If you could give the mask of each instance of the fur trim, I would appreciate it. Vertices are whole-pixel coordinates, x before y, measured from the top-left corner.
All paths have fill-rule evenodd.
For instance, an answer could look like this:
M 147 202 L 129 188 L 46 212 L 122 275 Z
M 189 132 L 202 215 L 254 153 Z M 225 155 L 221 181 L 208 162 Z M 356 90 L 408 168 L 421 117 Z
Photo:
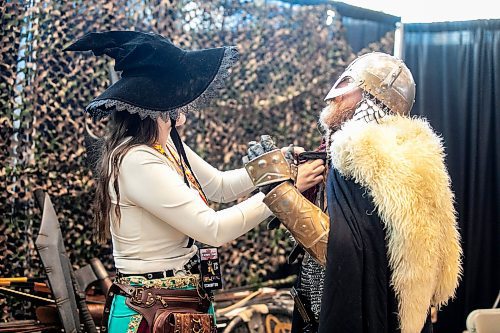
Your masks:
M 403 333 L 419 333 L 425 322 L 430 305 L 442 306 L 446 304 L 449 298 L 453 297 L 462 273 L 461 263 L 462 253 L 454 206 L 454 196 L 450 187 L 451 183 L 444 161 L 444 150 L 441 139 L 424 119 L 395 116 L 388 116 L 377 122 L 349 121 L 338 131 L 332 135 L 331 150 L 332 165 L 345 177 L 352 179 L 365 188 L 370 195 L 383 222 L 386 232 L 389 265 L 391 270 L 391 284 L 397 296 L 401 329 Z

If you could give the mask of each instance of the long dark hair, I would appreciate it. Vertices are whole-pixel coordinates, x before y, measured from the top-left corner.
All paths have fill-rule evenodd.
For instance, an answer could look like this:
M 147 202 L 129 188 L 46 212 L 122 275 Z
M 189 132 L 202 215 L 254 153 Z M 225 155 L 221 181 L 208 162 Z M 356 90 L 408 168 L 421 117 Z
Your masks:
M 119 168 L 123 158 L 128 151 L 133 147 L 139 145 L 146 145 L 150 146 L 156 143 L 159 137 L 159 130 L 156 121 L 147 116 L 144 120 L 137 114 L 131 114 L 126 111 L 114 111 L 110 117 L 108 125 L 108 132 L 100 143 L 99 151 L 99 155 L 94 169 L 96 173 L 97 183 L 93 206 L 94 216 L 93 222 L 95 234 L 98 242 L 104 245 L 110 237 L 109 229 L 111 223 L 110 212 L 112 204 L 109 192 L 109 185 L 111 180 L 117 197 L 117 203 L 114 210 L 116 219 L 113 222 L 119 223 L 121 217 L 120 206 L 119 207 L 120 196 L 118 180 Z M 132 138 L 124 143 L 126 137 Z

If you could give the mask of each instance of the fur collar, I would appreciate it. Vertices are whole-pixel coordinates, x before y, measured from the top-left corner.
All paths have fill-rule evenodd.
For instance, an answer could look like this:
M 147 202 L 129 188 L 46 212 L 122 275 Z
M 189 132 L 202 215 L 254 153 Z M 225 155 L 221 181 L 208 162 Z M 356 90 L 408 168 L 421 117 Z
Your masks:
M 454 296 L 462 270 L 461 265 L 462 252 L 453 203 L 454 197 L 450 187 L 450 180 L 444 161 L 444 150 L 441 138 L 436 135 L 425 119 L 391 116 L 383 118 L 381 123 L 357 121 L 349 121 L 331 137 L 331 163 L 344 177 L 352 179 L 365 188 L 370 195 L 384 224 L 386 232 L 388 258 L 391 271 L 391 284 L 395 291 L 398 301 L 400 324 L 403 333 L 418 333 L 423 327 L 430 305 L 445 305 L 449 298 Z

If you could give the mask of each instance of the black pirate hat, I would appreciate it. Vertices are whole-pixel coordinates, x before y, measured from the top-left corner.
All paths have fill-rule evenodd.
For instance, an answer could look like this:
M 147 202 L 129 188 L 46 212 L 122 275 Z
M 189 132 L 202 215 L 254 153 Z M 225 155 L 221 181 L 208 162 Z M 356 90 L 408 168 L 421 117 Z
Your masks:
M 115 70 L 121 72 L 121 78 L 96 98 L 85 108 L 93 117 L 98 118 L 109 115 L 113 110 L 125 110 L 131 113 L 137 113 L 143 118 L 148 116 L 155 119 L 159 116 L 176 118 L 179 112 L 185 112 L 200 107 L 212 97 L 217 89 L 222 87 L 224 78 L 228 76 L 228 70 L 237 59 L 238 54 L 235 47 L 222 47 L 192 51 L 184 50 L 176 46 L 167 38 L 157 34 L 132 31 L 110 31 L 106 32 L 87 33 L 64 50 L 68 51 L 85 51 L 92 50 L 96 57 L 105 54 L 115 59 Z

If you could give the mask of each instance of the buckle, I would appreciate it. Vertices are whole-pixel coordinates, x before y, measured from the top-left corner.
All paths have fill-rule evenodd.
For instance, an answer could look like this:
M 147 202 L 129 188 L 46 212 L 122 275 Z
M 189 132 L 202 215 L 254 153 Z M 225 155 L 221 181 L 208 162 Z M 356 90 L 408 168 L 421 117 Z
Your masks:
M 144 292 L 144 288 L 140 287 L 135 287 L 132 292 L 130 298 L 132 303 L 137 305 L 142 303 L 142 300 Z
M 156 301 L 154 296 L 152 292 L 148 290 L 150 288 L 136 287 L 135 287 L 130 297 L 130 302 L 135 305 L 142 305 L 142 307 L 151 307 L 155 302 Z

